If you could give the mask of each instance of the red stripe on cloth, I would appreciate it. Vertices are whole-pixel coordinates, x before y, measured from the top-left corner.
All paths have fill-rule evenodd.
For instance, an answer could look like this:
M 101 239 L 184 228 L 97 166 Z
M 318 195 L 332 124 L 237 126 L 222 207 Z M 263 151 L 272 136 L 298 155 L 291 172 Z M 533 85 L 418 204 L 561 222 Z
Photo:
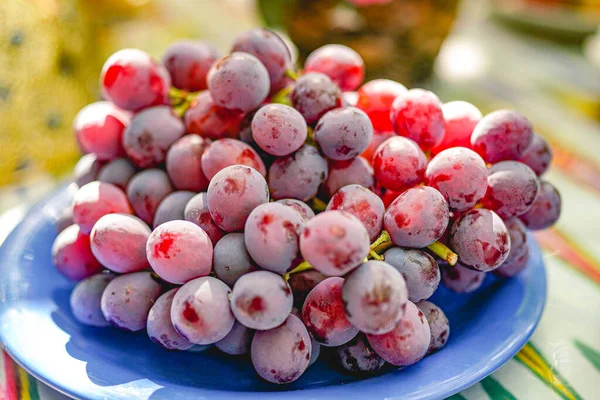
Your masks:
M 6 352 L 2 351 L 5 381 L 2 394 L 4 400 L 18 400 L 17 385 L 15 373 L 17 367 L 13 360 L 8 356 Z

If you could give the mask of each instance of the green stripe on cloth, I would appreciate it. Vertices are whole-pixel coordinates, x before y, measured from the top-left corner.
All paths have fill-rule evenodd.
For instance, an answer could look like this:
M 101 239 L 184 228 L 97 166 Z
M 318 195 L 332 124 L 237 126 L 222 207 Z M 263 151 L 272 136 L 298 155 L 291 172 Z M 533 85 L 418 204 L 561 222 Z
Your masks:
M 480 382 L 484 390 L 492 400 L 517 400 L 516 397 L 500 384 L 500 382 L 495 379 L 491 376 L 489 376 Z
M 600 353 L 589 346 L 580 341 L 576 339 L 574 342 L 574 344 L 588 361 L 600 372 Z

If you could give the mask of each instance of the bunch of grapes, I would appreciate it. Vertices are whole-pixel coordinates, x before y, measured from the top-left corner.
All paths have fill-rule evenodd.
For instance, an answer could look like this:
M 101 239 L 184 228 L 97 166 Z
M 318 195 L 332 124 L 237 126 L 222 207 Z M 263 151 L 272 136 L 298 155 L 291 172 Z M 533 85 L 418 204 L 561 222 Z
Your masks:
M 57 269 L 77 282 L 70 299 L 74 317 L 84 324 L 134 331 L 146 330 L 151 340 L 166 349 L 184 351 L 196 345 L 212 345 L 228 355 L 249 355 L 258 374 L 267 381 L 286 384 L 297 379 L 319 357 L 321 346 L 334 348 L 328 354 L 349 373 L 372 374 L 388 364 L 405 367 L 444 347 L 451 327 L 442 309 L 428 301 L 441 282 L 456 292 L 476 291 L 489 271 L 500 277 L 512 277 L 528 265 L 527 229 L 544 229 L 558 220 L 561 204 L 557 189 L 540 178 L 551 162 L 551 150 L 523 115 L 506 109 L 483 116 L 472 104 L 456 101 L 443 104 L 434 93 L 380 78 L 363 84 L 364 63 L 353 50 L 340 45 L 318 48 L 308 59 L 305 71 L 296 71 L 285 43 L 273 32 L 256 28 L 237 37 L 230 53 L 223 57 L 209 43 L 189 41 L 172 44 L 160 64 L 141 50 L 121 49 L 107 60 L 100 77 L 104 100 L 84 107 L 74 122 L 75 135 L 84 155 L 74 170 L 77 189 L 71 206 L 56 223 L 62 228 L 51 249 Z

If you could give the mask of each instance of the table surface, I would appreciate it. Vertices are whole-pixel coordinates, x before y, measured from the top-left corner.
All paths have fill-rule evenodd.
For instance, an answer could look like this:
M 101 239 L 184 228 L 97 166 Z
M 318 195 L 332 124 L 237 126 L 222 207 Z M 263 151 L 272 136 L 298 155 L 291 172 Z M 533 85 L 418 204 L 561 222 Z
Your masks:
M 600 261 L 596 244 L 600 236 L 600 94 L 600 70 L 596 69 L 577 51 L 532 37 L 525 37 L 488 21 L 460 26 L 446 43 L 438 60 L 437 77 L 432 86 L 444 101 L 462 99 L 471 101 L 485 111 L 500 108 L 514 108 L 528 116 L 538 132 L 550 141 L 554 150 L 554 165 L 545 177 L 558 187 L 563 197 L 563 215 L 555 227 L 535 235 L 544 250 L 548 278 L 548 302 L 539 326 L 529 343 L 503 367 L 479 383 L 456 395 L 451 399 L 597 399 L 600 386 Z M 0 399 L 61 399 L 65 397 L 32 378 L 3 353 L 0 357 Z M 24 186 L 0 191 L 0 210 L 16 201 L 21 204 L 4 212 L 0 217 L 0 243 L 20 220 L 30 205 L 56 185 L 51 179 L 42 177 Z

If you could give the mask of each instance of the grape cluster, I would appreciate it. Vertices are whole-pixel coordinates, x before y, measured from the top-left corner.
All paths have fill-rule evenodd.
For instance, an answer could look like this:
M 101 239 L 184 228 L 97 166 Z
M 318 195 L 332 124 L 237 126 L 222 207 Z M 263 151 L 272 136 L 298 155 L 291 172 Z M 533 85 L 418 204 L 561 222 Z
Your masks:
M 545 229 L 558 221 L 561 205 L 560 195 L 551 183 L 541 178 L 553 158 L 548 142 L 534 133 L 531 123 L 516 111 L 502 110 L 484 116 L 474 105 L 460 101 L 444 103 L 433 93 L 381 78 L 364 84 L 365 66 L 358 53 L 342 45 L 326 45 L 309 56 L 303 71 L 296 71 L 286 43 L 272 31 L 256 29 L 241 34 L 224 57 L 209 43 L 182 40 L 167 49 L 161 64 L 139 49 L 123 49 L 109 58 L 102 70 L 100 83 L 105 100 L 84 107 L 72 124 L 83 155 L 75 168 L 76 191 L 71 207 L 60 214 L 52 254 L 57 269 L 77 283 L 70 298 L 73 316 L 83 324 L 99 327 L 111 325 L 129 331 L 146 330 L 151 340 L 168 350 L 188 351 L 195 345 L 213 345 L 227 355 L 249 355 L 259 376 L 272 383 L 289 383 L 299 378 L 320 356 L 322 346 L 334 348 L 322 354 L 351 374 L 373 374 L 387 363 L 406 368 L 443 347 L 449 338 L 450 322 L 440 307 L 428 301 L 441 284 L 458 293 L 472 292 L 481 286 L 488 271 L 500 278 L 513 277 L 527 266 L 529 254 L 527 229 Z

